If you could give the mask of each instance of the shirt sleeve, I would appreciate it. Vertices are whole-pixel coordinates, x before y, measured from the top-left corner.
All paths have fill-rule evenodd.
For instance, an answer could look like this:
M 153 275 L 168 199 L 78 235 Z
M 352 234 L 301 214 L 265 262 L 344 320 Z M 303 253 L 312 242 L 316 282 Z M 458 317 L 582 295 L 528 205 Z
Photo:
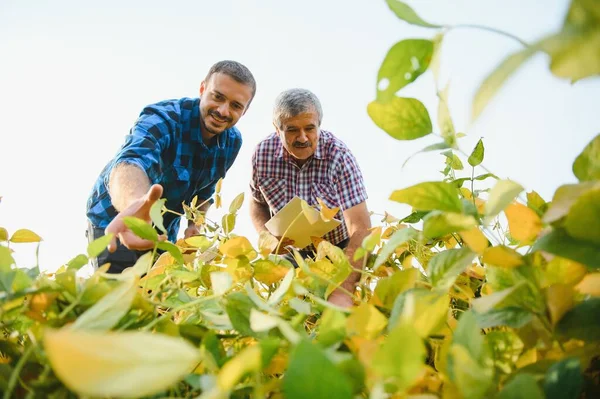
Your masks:
M 108 182 L 112 169 L 117 165 L 121 163 L 136 165 L 145 172 L 152 184 L 159 183 L 161 179 L 163 171 L 163 167 L 161 159 L 161 155 L 170 143 L 170 138 L 175 128 L 176 122 L 165 114 L 167 113 L 159 106 L 148 106 L 144 110 L 127 136 L 124 143 L 110 165 L 110 169 L 105 176 L 105 184 L 108 188 Z
M 343 211 L 353 207 L 363 202 L 368 198 L 363 178 L 362 173 L 354 156 L 350 151 L 346 151 L 342 157 L 338 169 L 338 178 L 337 182 L 340 204 Z
M 252 157 L 252 171 L 250 185 L 250 191 L 253 199 L 257 202 L 263 204 L 267 204 L 266 200 L 258 185 L 258 155 L 259 150 L 257 148 Z

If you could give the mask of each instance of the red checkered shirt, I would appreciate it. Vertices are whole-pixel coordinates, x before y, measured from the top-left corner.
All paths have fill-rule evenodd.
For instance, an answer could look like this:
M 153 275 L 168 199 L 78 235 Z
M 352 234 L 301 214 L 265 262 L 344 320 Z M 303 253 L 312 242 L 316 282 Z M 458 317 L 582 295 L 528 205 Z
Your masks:
M 252 196 L 257 202 L 268 205 L 272 215 L 282 208 L 295 196 L 305 200 L 312 206 L 319 208 L 317 198 L 321 199 L 328 208 L 340 207 L 341 210 L 335 217 L 342 221 L 341 225 L 323 237 L 331 243 L 336 244 L 348 238 L 348 231 L 341 212 L 359 204 L 368 199 L 360 169 L 355 158 L 345 144 L 328 131 L 321 130 L 316 150 L 311 158 L 301 167 L 294 162 L 292 156 L 285 150 L 277 133 L 273 133 L 258 144 L 252 158 L 252 179 L 250 185 Z

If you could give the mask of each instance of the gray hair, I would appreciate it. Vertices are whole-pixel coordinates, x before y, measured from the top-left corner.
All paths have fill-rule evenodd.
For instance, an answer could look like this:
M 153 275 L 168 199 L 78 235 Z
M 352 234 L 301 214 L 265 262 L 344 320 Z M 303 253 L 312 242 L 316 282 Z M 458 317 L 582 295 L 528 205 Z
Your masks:
M 239 62 L 230 60 L 224 60 L 216 63 L 211 67 L 205 79 L 207 83 L 213 74 L 220 73 L 227 75 L 239 83 L 249 86 L 252 91 L 252 99 L 256 92 L 256 83 L 252 74 L 248 68 Z
M 273 114 L 273 122 L 279 129 L 283 128 L 282 122 L 287 119 L 294 117 L 302 113 L 313 111 L 316 111 L 318 115 L 318 122 L 320 127 L 323 114 L 321 104 L 319 100 L 315 94 L 308 90 L 299 88 L 295 88 L 284 91 L 276 98 Z

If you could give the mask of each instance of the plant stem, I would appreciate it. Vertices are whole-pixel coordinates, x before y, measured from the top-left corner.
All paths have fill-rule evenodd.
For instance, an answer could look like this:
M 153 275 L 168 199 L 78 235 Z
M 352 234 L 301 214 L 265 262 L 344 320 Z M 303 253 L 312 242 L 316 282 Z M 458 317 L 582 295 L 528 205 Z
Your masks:
M 34 348 L 32 343 L 24 352 L 22 356 L 19 359 L 10 377 L 8 384 L 7 389 L 4 394 L 3 399 L 10 399 L 12 392 L 14 389 L 19 375 L 23 367 L 28 359 L 32 353 Z
M 517 36 L 499 29 L 494 28 L 481 25 L 473 24 L 458 24 L 460 25 L 448 26 L 448 30 L 459 28 L 465 28 L 478 29 L 487 31 L 495 33 L 512 39 L 520 43 L 523 47 L 529 48 L 530 46 L 529 44 Z

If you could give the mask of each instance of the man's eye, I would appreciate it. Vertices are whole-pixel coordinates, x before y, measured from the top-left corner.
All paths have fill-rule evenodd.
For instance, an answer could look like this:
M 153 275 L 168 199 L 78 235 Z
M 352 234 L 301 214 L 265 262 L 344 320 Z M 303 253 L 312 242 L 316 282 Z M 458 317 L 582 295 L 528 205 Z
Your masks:
M 218 100 L 222 100 L 223 98 L 223 96 L 219 94 L 214 94 L 214 99 Z

